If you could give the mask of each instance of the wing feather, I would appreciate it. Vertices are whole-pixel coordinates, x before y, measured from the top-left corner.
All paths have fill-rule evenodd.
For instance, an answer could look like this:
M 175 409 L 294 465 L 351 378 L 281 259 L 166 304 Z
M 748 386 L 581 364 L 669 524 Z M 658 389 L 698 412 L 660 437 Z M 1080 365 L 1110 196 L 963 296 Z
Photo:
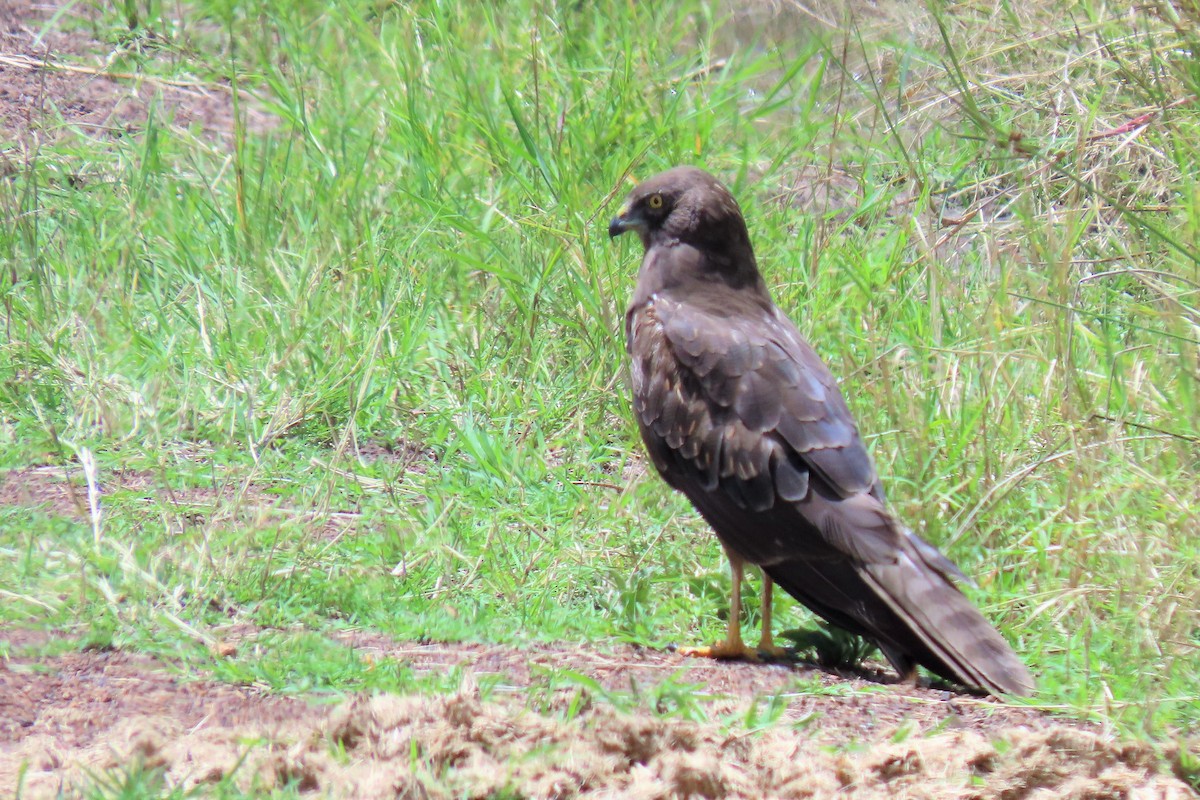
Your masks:
M 1033 684 L 1014 653 L 954 584 L 963 574 L 938 551 L 900 525 L 888 511 L 874 466 L 832 375 L 786 317 L 733 303 L 715 309 L 656 296 L 643 306 L 630 308 L 629 327 L 635 411 L 653 462 L 669 484 L 687 495 L 728 547 L 767 570 L 781 586 L 834 623 L 875 639 L 901 670 L 915 660 L 948 677 L 996 692 L 1027 693 Z
M 735 476 L 744 483 L 751 469 L 756 473 L 770 473 L 770 454 L 778 448 L 783 455 L 789 499 L 802 487 L 798 475 L 803 472 L 803 486 L 846 498 L 873 489 L 879 483 L 874 467 L 832 375 L 787 319 L 779 314 L 750 314 L 738 307 L 707 309 L 655 297 L 651 314 L 655 323 L 644 330 L 647 337 L 655 339 L 655 364 L 674 373 L 687 403 L 686 414 L 723 429 L 720 452 L 722 477 Z M 704 434 L 701 441 L 683 441 L 672 447 L 686 460 L 701 458 L 709 440 L 707 424 L 699 423 L 693 430 Z M 740 506 L 746 501 L 747 491 L 742 486 L 730 492 Z M 766 501 L 755 491 L 755 507 Z M 809 474 L 817 476 L 817 485 L 809 481 Z
M 962 576 L 950 561 L 905 528 L 889 513 L 876 471 L 833 376 L 791 322 L 772 302 L 757 268 L 744 221 L 733 197 L 712 176 L 694 168 L 675 168 L 650 179 L 633 191 L 625 210 L 609 225 L 610 236 L 636 228 L 646 252 L 625 321 L 636 417 L 650 457 L 665 481 L 688 497 L 732 553 L 761 567 L 784 589 L 835 624 L 873 638 L 902 674 L 918 662 L 946 677 L 996 692 L 1028 692 L 1033 684 L 1019 659 L 953 582 Z M 651 196 L 664 200 L 653 213 L 641 203 Z

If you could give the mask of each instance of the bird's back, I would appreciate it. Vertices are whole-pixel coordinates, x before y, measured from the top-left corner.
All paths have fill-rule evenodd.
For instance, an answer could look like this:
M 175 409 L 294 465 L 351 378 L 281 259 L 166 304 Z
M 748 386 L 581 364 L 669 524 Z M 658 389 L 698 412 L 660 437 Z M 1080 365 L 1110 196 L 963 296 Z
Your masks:
M 887 509 L 875 469 L 831 373 L 786 317 L 773 308 L 715 287 L 702 293 L 666 290 L 648 295 L 629 309 L 628 328 L 634 403 L 641 433 L 654 464 L 669 485 L 685 494 L 729 549 L 763 568 L 783 589 L 831 623 L 874 640 L 902 673 L 918 662 L 947 679 L 997 692 L 1027 694 L 1032 685 L 1026 670 L 1002 638 L 953 583 L 958 568 L 900 524 Z
M 687 495 L 730 551 L 760 566 L 789 593 L 835 624 L 873 638 L 903 675 L 918 661 L 944 677 L 994 692 L 1027 693 L 1033 686 L 1026 669 L 1004 641 L 954 585 L 959 570 L 931 546 L 909 532 L 888 512 L 877 474 L 833 376 L 789 320 L 773 304 L 756 263 L 745 220 L 731 193 L 710 174 L 692 167 L 677 167 L 649 178 L 634 189 L 608 230 L 611 237 L 636 230 L 646 251 L 626 321 L 635 411 L 641 433 L 655 466 L 669 484 Z

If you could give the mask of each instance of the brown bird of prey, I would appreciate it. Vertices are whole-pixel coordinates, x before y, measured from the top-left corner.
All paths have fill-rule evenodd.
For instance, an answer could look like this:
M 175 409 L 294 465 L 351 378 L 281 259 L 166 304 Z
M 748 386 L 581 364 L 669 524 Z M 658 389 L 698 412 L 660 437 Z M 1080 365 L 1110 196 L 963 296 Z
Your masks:
M 611 238 L 635 230 L 646 250 L 625 322 L 636 420 L 651 459 L 666 483 L 686 496 L 717 533 L 732 566 L 732 595 L 727 638 L 712 648 L 691 648 L 690 653 L 722 658 L 754 658 L 757 653 L 776 654 L 769 625 L 773 582 L 832 624 L 874 641 L 904 680 L 914 681 L 918 664 L 947 679 L 995 694 L 1028 695 L 1034 687 L 1029 673 L 1007 643 L 954 584 L 964 576 L 943 554 L 903 526 L 888 510 L 880 480 L 832 374 L 772 299 L 760 274 L 740 208 L 728 190 L 707 172 L 684 165 L 658 174 L 635 188 L 608 230 Z M 745 563 L 759 566 L 764 574 L 761 641 L 755 651 L 744 646 L 740 634 L 740 586 Z

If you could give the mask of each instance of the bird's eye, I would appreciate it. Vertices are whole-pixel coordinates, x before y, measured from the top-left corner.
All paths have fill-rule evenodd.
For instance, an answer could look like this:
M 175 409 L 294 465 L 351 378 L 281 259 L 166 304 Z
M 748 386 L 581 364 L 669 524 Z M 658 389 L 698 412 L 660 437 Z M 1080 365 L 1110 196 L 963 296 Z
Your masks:
M 649 196 L 647 203 L 649 208 L 657 210 L 662 208 L 664 203 L 662 195 L 657 193 Z

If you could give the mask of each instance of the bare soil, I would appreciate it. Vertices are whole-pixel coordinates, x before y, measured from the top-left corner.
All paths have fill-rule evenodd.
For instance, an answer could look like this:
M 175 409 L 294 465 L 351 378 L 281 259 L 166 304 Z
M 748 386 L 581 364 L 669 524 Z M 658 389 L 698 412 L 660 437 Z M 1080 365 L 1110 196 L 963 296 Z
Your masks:
M 189 79 L 165 80 L 135 69 L 110 67 L 120 52 L 136 49 L 140 58 L 165 59 L 176 45 L 150 29 L 130 33 L 124 41 L 102 42 L 92 35 L 89 15 L 96 13 L 89 3 L 74 3 L 47 28 L 62 4 L 35 0 L 0 0 L 0 141 L 11 140 L 27 148 L 58 139 L 71 129 L 89 135 L 121 136 L 144 128 L 151 106 L 157 107 L 156 117 L 185 128 L 194 126 L 211 138 L 232 134 L 235 120 L 232 94 L 227 84 Z M 243 123 L 249 131 L 273 128 L 279 121 L 250 97 L 242 97 Z
M 0 631 L 8 658 L 0 662 L 0 796 L 75 797 L 92 780 L 112 770 L 152 769 L 172 785 L 188 788 L 229 781 L 248 791 L 295 783 L 306 794 L 352 798 L 530 797 L 717 798 L 808 797 L 1039 798 L 1180 798 L 1196 796 L 1182 781 L 1164 772 L 1162 758 L 1148 744 L 1123 742 L 1097 727 L 1058 720 L 1036 711 L 932 689 L 891 686 L 860 676 L 837 675 L 794 665 L 715 663 L 646 649 L 405 643 L 366 633 L 345 633 L 344 641 L 372 658 L 403 661 L 419 675 L 461 669 L 468 676 L 459 692 L 445 696 L 357 696 L 331 706 L 212 681 L 186 679 L 168 665 L 133 653 L 87 650 L 55 656 L 36 655 L 57 637 L 44 631 Z M 90 13 L 88 4 L 77 3 L 47 29 L 59 5 L 31 0 L 0 0 L 0 138 L 28 148 L 73 132 L 117 137 L 142 128 L 154 103 L 177 125 L 198 127 L 205 135 L 227 136 L 234 128 L 232 95 L 223 84 L 167 80 L 109 69 L 116 48 L 140 47 L 143 56 L 172 48 L 149 31 L 125 43 L 101 42 L 70 17 Z M 744 719 L 749 705 L 777 695 L 787 703 L 780 723 L 758 732 L 720 723 L 685 721 L 664 706 L 659 713 L 623 713 L 597 694 L 641 691 L 666 683 L 698 686 L 710 719 Z M 91 511 L 83 476 L 54 467 L 31 467 L 0 475 L 0 505 L 34 506 L 67 518 L 87 519 Z M 171 489 L 148 473 L 125 472 L 102 476 L 101 496 L 115 488 L 164 496 L 183 513 L 239 504 L 274 506 L 260 486 Z M 433 456 L 413 447 L 367 444 L 356 454 L 361 458 L 394 458 L 417 470 Z M 810 175 L 789 202 L 836 204 L 829 186 L 810 191 Z M 275 119 L 250 101 L 244 122 L 252 130 L 272 127 Z M 244 626 L 226 631 L 222 646 L 232 648 L 258 632 Z M 555 677 L 573 673 L 580 679 L 566 687 Z
M 179 528 L 252 521 L 261 524 L 273 519 L 303 519 L 316 535 L 328 539 L 343 535 L 361 522 L 361 515 L 352 509 L 328 509 L 319 513 L 311 508 L 292 508 L 286 499 L 272 493 L 270 481 L 249 481 L 215 478 L 210 485 L 181 487 L 150 471 L 125 469 L 121 470 L 102 470 L 95 477 L 96 501 L 101 512 L 114 492 L 138 495 L 157 509 L 165 509 L 174 519 L 167 522 Z M 0 472 L 0 507 L 17 506 L 36 508 L 48 514 L 82 522 L 89 521 L 92 513 L 87 477 L 82 467 L 76 463 L 63 466 L 51 465 L 30 466 Z M 436 455 L 430 449 L 410 443 L 378 443 L 371 440 L 344 454 L 365 461 L 391 461 L 399 472 L 423 472 L 436 462 Z M 188 454 L 189 459 L 201 464 L 208 456 L 200 452 Z
M 227 780 L 250 792 L 295 782 L 305 791 L 333 797 L 663 797 L 956 797 L 991 798 L 1194 797 L 1183 782 L 1164 771 L 1164 758 L 1148 744 L 1123 742 L 1101 728 L 938 688 L 889 685 L 885 671 L 841 675 L 799 664 L 720 663 L 635 647 L 400 643 L 372 632 L 344 632 L 336 637 L 370 661 L 395 660 L 419 676 L 468 675 L 455 696 L 355 697 L 333 706 L 266 694 L 252 687 L 180 678 L 180 670 L 133 653 L 88 650 L 49 657 L 40 654 L 70 649 L 52 632 L 0 630 L 8 660 L 0 663 L 0 797 L 20 787 L 22 798 L 76 796 L 94 777 L 135 768 L 156 770 L 170 785 L 190 788 Z M 208 522 L 236 506 L 255 516 L 281 511 L 263 485 L 173 489 L 152 473 L 127 470 L 98 475 L 101 502 L 115 490 L 143 493 L 186 515 Z M 41 466 L 0 474 L 0 505 L 36 506 L 52 514 L 85 521 L 91 513 L 82 469 Z M 688 722 L 680 712 L 693 699 L 709 720 L 746 720 L 749 707 L 773 697 L 786 704 L 778 723 L 759 733 L 713 722 Z M 241 623 L 216 632 L 215 652 L 227 655 L 250 649 L 263 631 Z M 432 463 L 420 447 L 361 447 L 357 458 Z M 657 710 L 621 714 L 619 707 Z
M 926 689 L 882 687 L 872 695 L 839 696 L 807 693 L 791 696 L 782 721 L 761 731 L 645 713 L 624 713 L 579 687 L 559 690 L 530 708 L 542 668 L 574 671 L 610 688 L 660 681 L 676 672 L 725 698 L 709 705 L 710 719 L 741 718 L 753 699 L 796 686 L 795 667 L 715 663 L 631 648 L 605 652 L 584 648 L 505 648 L 476 645 L 414 645 L 348 633 L 348 641 L 381 657 L 404 659 L 417 670 L 468 669 L 459 692 L 441 696 L 358 696 L 327 706 L 209 681 L 187 681 L 151 658 L 120 652 L 74 652 L 58 657 L 12 657 L 0 667 L 0 794 L 20 789 L 22 798 L 74 796 L 97 775 L 136 768 L 157 770 L 169 785 L 189 788 L 226 781 L 250 792 L 294 783 L 305 793 L 351 798 L 529 797 L 732 798 L 790 797 L 1057 798 L 1183 798 L 1196 796 L 1180 780 L 1162 771 L 1162 758 L 1148 744 L 1119 741 L 1088 725 L 1063 724 L 1037 712 Z M 13 631 L 10 652 L 45 644 L 46 634 Z M 484 698 L 477 688 L 487 675 L 502 681 Z M 835 689 L 842 678 L 816 673 L 821 683 Z

